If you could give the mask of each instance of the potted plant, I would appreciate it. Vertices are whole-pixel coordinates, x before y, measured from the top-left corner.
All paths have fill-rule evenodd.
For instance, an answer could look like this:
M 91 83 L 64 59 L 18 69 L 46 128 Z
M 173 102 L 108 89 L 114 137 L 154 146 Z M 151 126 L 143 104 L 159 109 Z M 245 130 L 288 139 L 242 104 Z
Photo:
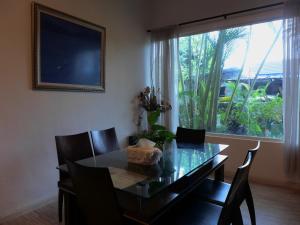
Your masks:
M 166 112 L 172 109 L 171 105 L 167 101 L 161 100 L 159 103 L 157 96 L 160 90 L 153 87 L 146 87 L 138 96 L 138 103 L 140 111 L 139 113 L 137 125 L 138 127 L 138 134 L 136 135 L 137 139 L 140 138 L 146 138 L 156 143 L 156 147 L 163 149 L 163 144 L 166 142 L 171 142 L 176 136 L 165 127 L 165 126 L 158 124 L 158 120 L 161 114 Z M 147 124 L 146 129 L 141 129 L 141 124 L 145 110 L 147 113 Z
M 163 150 L 163 146 L 165 142 L 171 142 L 175 137 L 175 135 L 171 132 L 164 126 L 157 123 L 159 117 L 161 112 L 160 111 L 158 108 L 156 111 L 150 112 L 147 119 L 148 121 L 148 130 L 146 130 L 139 135 L 139 138 L 145 138 L 150 140 L 156 143 L 156 145 L 155 146 L 160 149 Z

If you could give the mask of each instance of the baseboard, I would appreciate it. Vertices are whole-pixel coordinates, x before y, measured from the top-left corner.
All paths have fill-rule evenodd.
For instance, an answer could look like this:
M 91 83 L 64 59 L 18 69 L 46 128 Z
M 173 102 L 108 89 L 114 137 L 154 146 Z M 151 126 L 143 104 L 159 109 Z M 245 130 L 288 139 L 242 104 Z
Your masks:
M 57 196 L 53 196 L 46 199 L 38 200 L 33 203 L 29 204 L 25 206 L 20 207 L 12 211 L 8 212 L 4 215 L 0 216 L 0 224 L 13 220 L 18 217 L 30 212 L 47 205 L 56 201 L 57 201 Z
M 300 183 L 296 182 L 288 181 L 277 181 L 265 179 L 263 178 L 251 177 L 250 180 L 250 182 L 255 184 L 262 185 L 270 186 L 275 187 L 287 189 L 298 192 L 300 192 Z M 228 172 L 230 171 L 225 171 L 225 179 L 232 180 L 235 174 L 236 173 Z
M 270 180 L 266 180 L 261 178 L 253 178 L 249 180 L 253 181 L 252 182 L 257 184 L 271 186 L 286 189 L 298 192 L 300 192 L 300 184 L 290 181 L 283 181 L 279 182 Z

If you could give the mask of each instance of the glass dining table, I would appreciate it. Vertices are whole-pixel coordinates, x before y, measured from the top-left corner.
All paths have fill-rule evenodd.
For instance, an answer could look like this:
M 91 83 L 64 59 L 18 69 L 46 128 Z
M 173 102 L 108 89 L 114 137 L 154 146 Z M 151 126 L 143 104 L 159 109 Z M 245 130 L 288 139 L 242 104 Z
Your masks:
M 125 216 L 145 224 L 150 224 L 166 207 L 180 198 L 194 186 L 213 172 L 219 175 L 218 179 L 222 179 L 224 167 L 224 163 L 227 157 L 219 154 L 229 146 L 222 144 L 205 143 L 202 145 L 195 146 L 191 145 L 177 146 L 176 141 L 164 146 L 163 155 L 157 164 L 149 166 L 134 164 L 128 162 L 127 154 L 127 150 L 117 150 L 101 155 L 76 161 L 78 163 L 90 167 L 108 167 L 110 172 L 114 187 L 116 191 L 121 206 L 125 212 Z M 61 165 L 57 169 L 67 172 L 67 165 Z

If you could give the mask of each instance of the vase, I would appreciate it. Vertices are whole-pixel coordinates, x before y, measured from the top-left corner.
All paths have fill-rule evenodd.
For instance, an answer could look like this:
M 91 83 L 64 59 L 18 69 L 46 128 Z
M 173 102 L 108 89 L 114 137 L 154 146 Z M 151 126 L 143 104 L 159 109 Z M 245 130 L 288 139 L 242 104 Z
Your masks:
M 140 128 L 139 132 L 146 131 L 148 131 L 150 127 L 149 128 L 148 121 L 148 117 L 151 112 L 152 111 L 148 111 L 144 110 L 142 114 L 142 116 Z
M 174 159 L 173 142 L 169 143 L 170 142 L 166 142 L 163 144 L 163 148 L 162 153 L 163 154 L 161 160 L 162 158 L 161 164 L 163 171 L 164 175 L 168 175 L 172 174 L 173 171 L 174 173 L 174 164 L 173 166 Z

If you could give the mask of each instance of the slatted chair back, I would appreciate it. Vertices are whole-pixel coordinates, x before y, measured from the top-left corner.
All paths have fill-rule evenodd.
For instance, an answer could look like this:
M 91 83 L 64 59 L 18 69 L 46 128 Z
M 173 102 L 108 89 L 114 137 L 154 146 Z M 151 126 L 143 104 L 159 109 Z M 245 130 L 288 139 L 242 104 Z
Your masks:
M 196 146 L 200 146 L 204 144 L 205 138 L 205 133 L 206 133 L 205 129 L 191 129 L 179 127 L 178 128 L 177 126 L 176 137 L 177 146 L 180 147 L 192 146 L 190 147 Z
M 55 136 L 57 152 L 59 165 L 65 164 L 67 160 L 72 162 L 93 156 L 93 152 L 88 131 L 83 133 L 76 134 L 72 135 L 60 136 Z
M 117 199 L 115 194 L 111 177 L 108 168 L 97 168 L 87 167 L 74 163 L 68 161 L 67 163 L 77 198 L 78 206 L 81 213 L 84 221 L 86 225 L 122 225 L 122 219 L 121 212 L 118 205 Z
M 111 128 L 103 130 L 95 130 L 90 132 L 91 134 L 92 142 L 95 156 L 96 155 L 98 155 L 106 153 L 112 151 L 117 150 L 121 149 L 120 148 L 117 137 L 116 132 L 114 127 Z
M 248 188 L 248 178 L 250 167 L 254 157 L 255 153 L 256 152 L 248 151 L 247 158 L 243 165 L 238 168 L 235 175 L 228 194 L 223 207 L 219 222 L 220 225 L 227 224 L 231 222 L 232 222 L 232 218 L 234 218 L 239 211 L 240 206 L 242 202 L 243 202 L 245 198 L 245 194 Z
M 241 216 L 239 215 L 235 215 L 240 213 L 239 208 L 241 204 L 249 194 L 249 191 L 251 192 L 248 179 L 249 179 L 249 172 L 253 163 L 255 156 L 257 153 L 260 147 L 260 140 L 259 140 L 256 147 L 248 150 L 246 157 L 242 166 L 238 168 L 230 188 L 227 198 L 226 198 L 223 210 L 223 218 L 221 216 L 221 220 L 225 219 L 226 223 L 231 222 L 229 218 L 233 218 L 236 216 Z M 253 220 L 253 218 L 250 219 Z
M 246 162 L 248 158 L 250 153 L 252 154 L 252 159 L 250 164 L 250 168 L 251 167 L 254 160 L 254 158 L 260 148 L 260 144 L 261 142 L 262 141 L 258 140 L 256 147 L 252 149 L 249 149 L 247 153 L 246 158 L 245 157 L 244 163 Z

